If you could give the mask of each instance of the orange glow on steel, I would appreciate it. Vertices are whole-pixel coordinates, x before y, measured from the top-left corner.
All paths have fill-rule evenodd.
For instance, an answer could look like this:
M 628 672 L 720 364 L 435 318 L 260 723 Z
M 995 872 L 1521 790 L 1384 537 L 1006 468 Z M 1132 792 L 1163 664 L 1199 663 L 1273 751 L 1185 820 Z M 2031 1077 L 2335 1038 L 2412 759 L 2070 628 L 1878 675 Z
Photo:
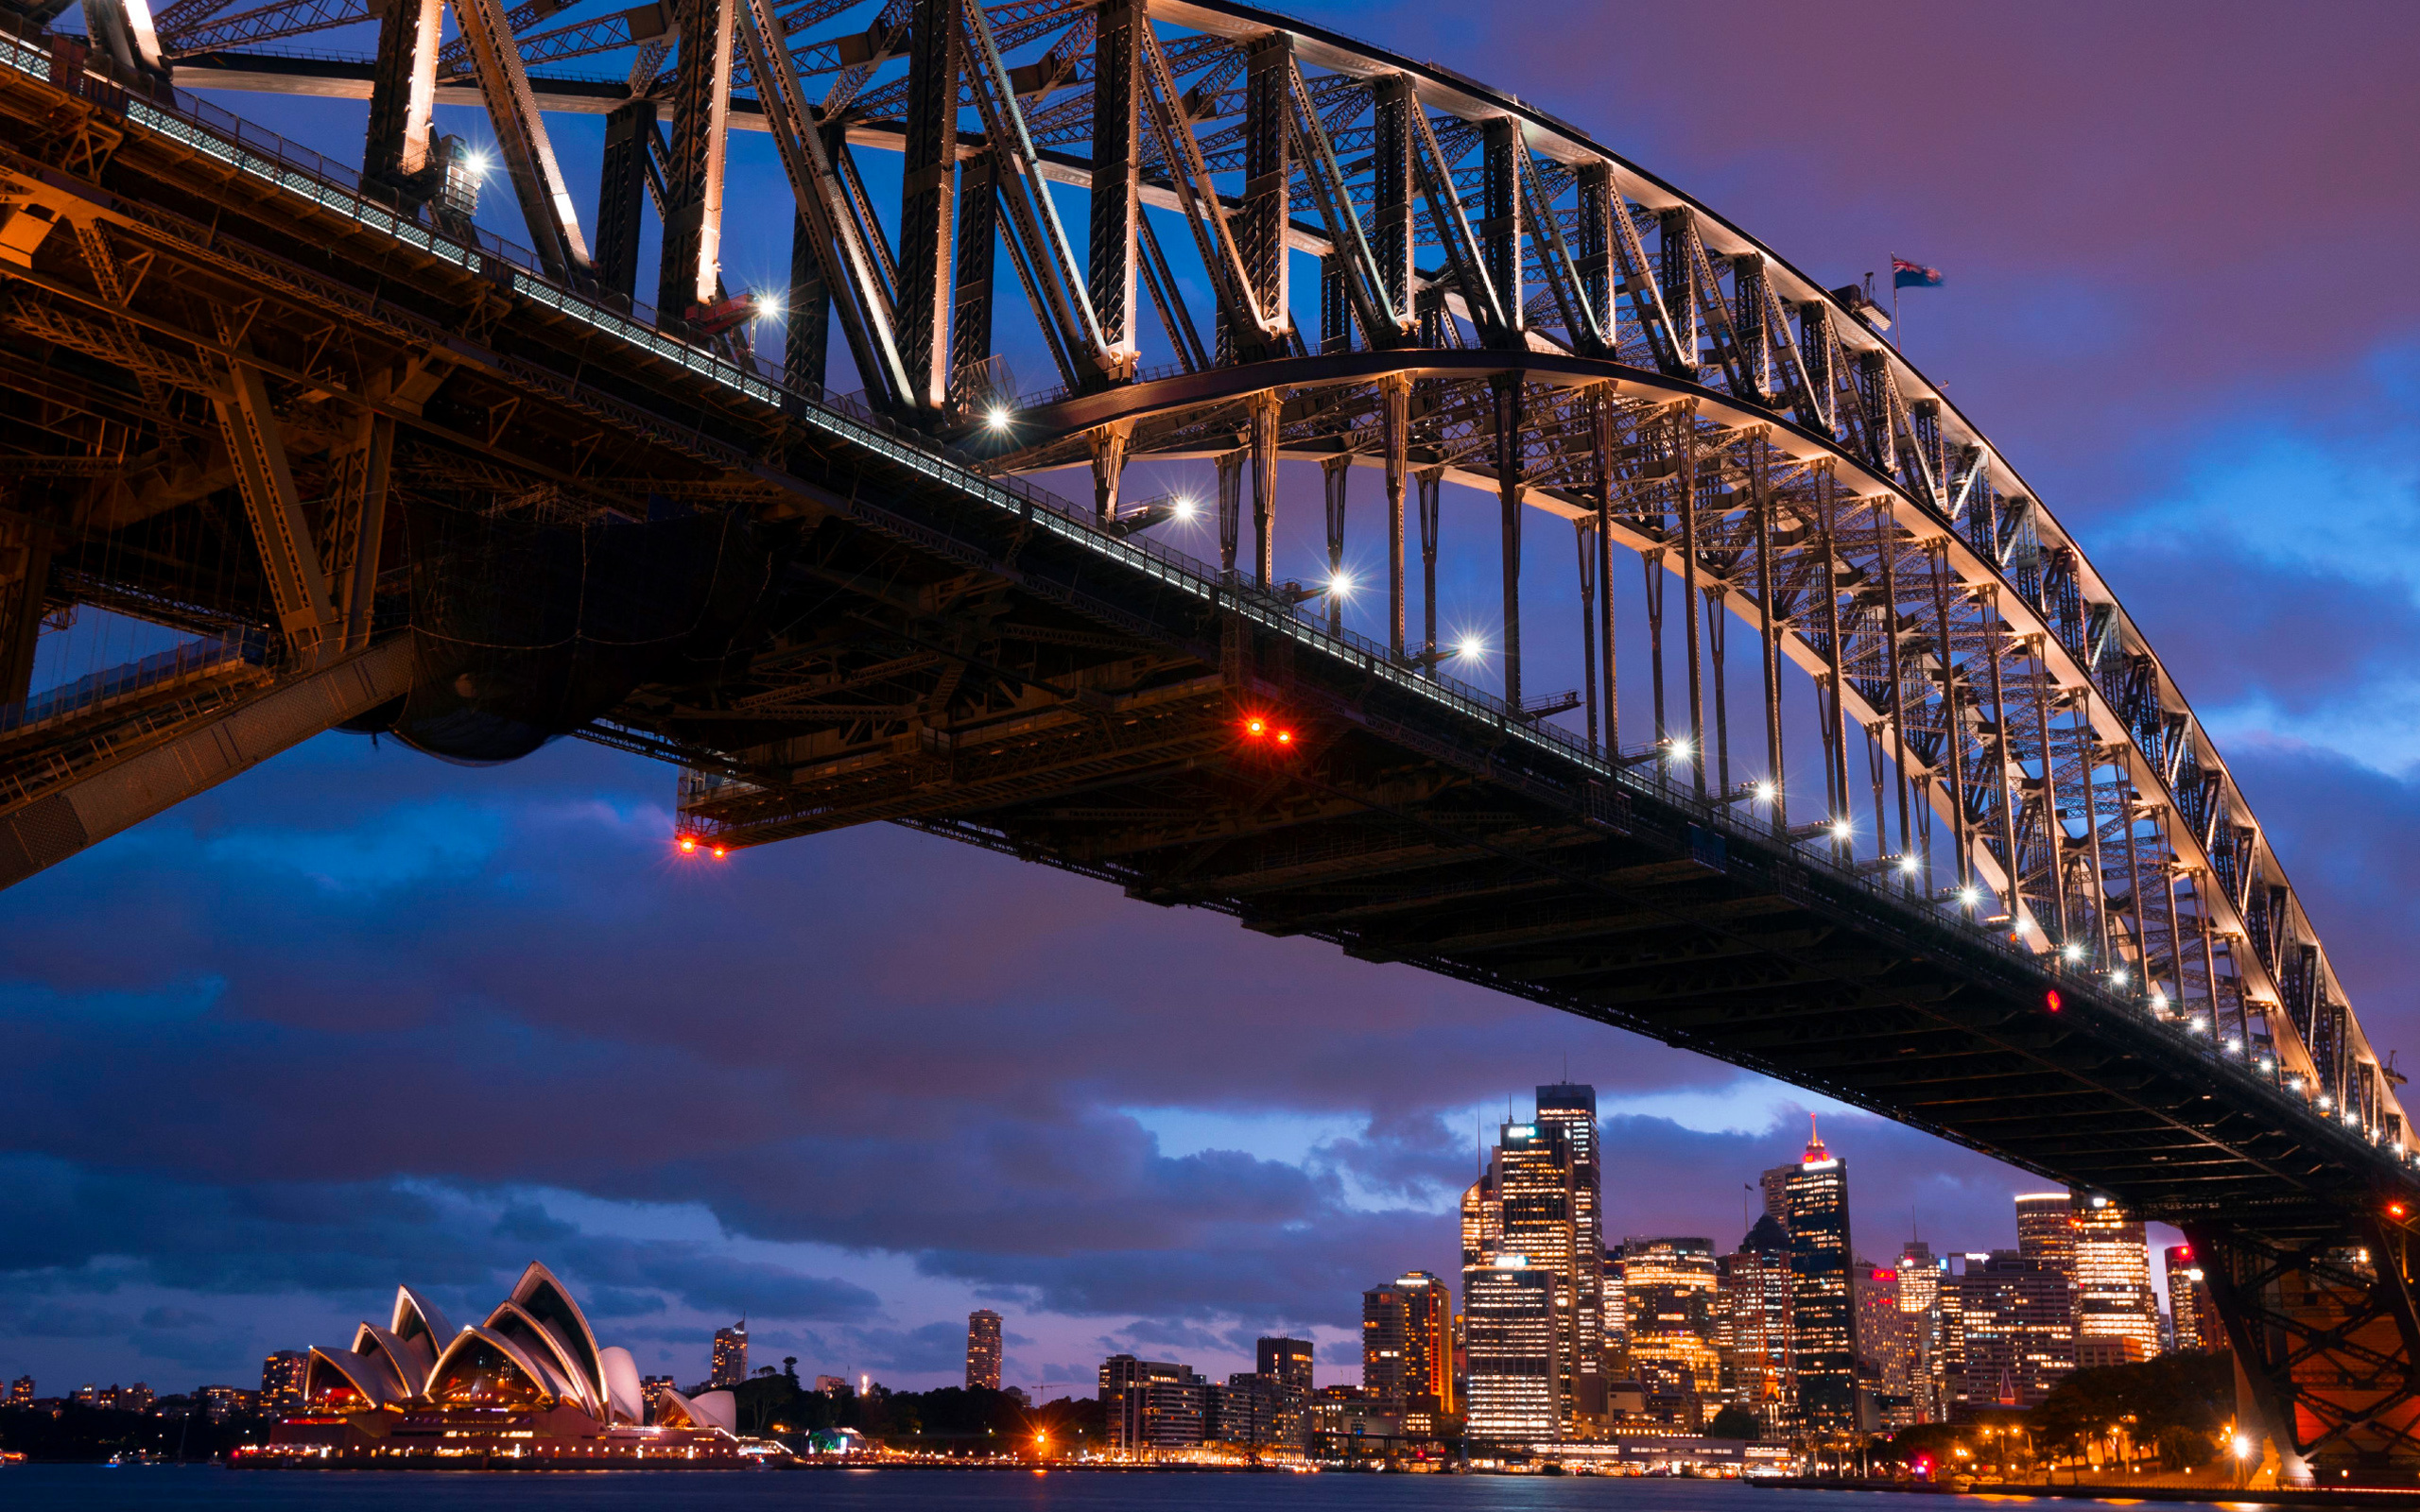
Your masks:
M 2063 999 L 2060 993 L 2052 988 L 2045 993 L 2045 1005 L 2048 1012 L 2056 1013 L 2062 1010 L 2063 1005 Z

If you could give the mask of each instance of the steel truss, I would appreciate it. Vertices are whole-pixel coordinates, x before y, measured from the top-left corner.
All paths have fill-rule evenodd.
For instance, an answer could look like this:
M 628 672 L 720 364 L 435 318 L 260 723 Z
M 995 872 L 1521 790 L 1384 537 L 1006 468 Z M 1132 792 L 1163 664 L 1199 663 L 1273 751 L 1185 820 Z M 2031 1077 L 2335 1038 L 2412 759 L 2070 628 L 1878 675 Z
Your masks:
M 1717 214 L 1512 96 L 1313 26 L 1207 0 L 685 0 L 567 22 L 557 0 L 454 0 L 459 39 L 439 47 L 440 0 L 387 0 L 375 57 L 344 62 L 233 51 L 371 17 L 351 0 L 106 7 L 95 48 L 44 32 L 45 11 L 1 0 L 0 82 L 26 97 L 0 157 L 0 319 L 10 331 L 0 490 L 0 699 L 23 694 L 41 617 L 74 600 L 274 638 L 283 679 L 370 646 L 394 537 L 390 499 L 570 519 L 688 507 L 779 512 L 764 470 L 803 467 L 796 394 L 819 391 L 834 323 L 876 410 L 920 443 L 977 447 L 1001 474 L 1087 467 L 1097 527 L 1131 541 L 1170 511 L 1124 495 L 1127 464 L 1203 463 L 1229 591 L 1275 593 L 1280 462 L 1322 463 L 1332 565 L 1375 496 L 1387 544 L 1385 664 L 1441 683 L 1433 591 L 1411 634 L 1409 511 L 1433 590 L 1443 483 L 1494 495 L 1504 542 L 1505 704 L 1525 730 L 1574 713 L 1587 760 L 1667 774 L 1791 855 L 1886 880 L 1898 906 L 2006 945 L 2205 1064 L 2397 1160 L 2411 1142 L 2398 1100 L 2263 829 L 2163 663 L 2081 549 L 1984 436 L 1869 325 L 1855 289 L 1828 290 Z M 1243 908 L 1181 884 L 1280 807 L 1317 830 L 1344 799 L 1288 790 L 1205 819 L 1170 767 L 1220 761 L 1219 711 L 1293 674 L 1249 627 L 1142 652 L 1127 628 L 1002 613 L 999 585 L 942 584 L 744 662 L 729 687 L 641 689 L 596 733 L 693 766 L 687 812 L 737 845 L 886 817 L 994 844 L 982 813 L 1051 787 L 1049 860 L 1116 875 L 1146 895 Z M 728 301 L 719 257 L 725 144 L 734 129 L 770 131 L 796 205 L 784 398 L 701 326 Z M 366 98 L 363 174 L 282 149 L 266 179 L 163 78 Z M 449 220 L 431 123 L 437 102 L 484 103 L 534 248 L 530 268 Z M 1560 590 L 1575 599 L 1586 686 L 1524 697 L 1518 609 Z M 594 267 L 543 119 L 563 109 L 611 112 Z M 1057 371 L 1056 389 L 1019 397 L 996 359 L 998 247 Z M 2295 1418 L 2304 1449 L 2407 1458 L 2396 1404 Z M 319 206 L 351 206 L 302 252 L 221 227 L 306 181 Z M 1616 595 L 1644 595 L 1654 727 L 1624 742 Z M 1540 996 L 1539 978 L 1345 930 L 1356 903 L 1279 922 Z M 1522 581 L 1522 531 L 1570 522 L 1573 587 Z M 657 315 L 633 302 L 647 205 L 664 226 Z M 2233 1316 L 2268 1329 L 2279 1276 L 2242 1264 Z M 856 156 L 905 153 L 902 204 L 876 205 Z M 628 80 L 602 84 L 531 70 L 626 52 Z M 1318 260 L 1320 328 L 1294 327 L 1295 259 Z M 396 262 L 402 234 L 421 262 L 375 295 L 347 281 Z M 1212 303 L 1188 309 L 1169 249 L 1191 249 Z M 1090 192 L 1080 259 L 1053 186 Z M 1783 769 L 1811 714 L 1821 782 Z M 2265 1343 L 2281 1401 L 2316 1379 Z M 1736 656 L 1754 659 L 1756 708 L 1731 708 Z M 1184 833 L 1201 859 L 1145 866 Z M 1158 799 L 1069 797 L 1162 782 Z M 2100 1166 L 2114 1186 L 2156 1172 Z

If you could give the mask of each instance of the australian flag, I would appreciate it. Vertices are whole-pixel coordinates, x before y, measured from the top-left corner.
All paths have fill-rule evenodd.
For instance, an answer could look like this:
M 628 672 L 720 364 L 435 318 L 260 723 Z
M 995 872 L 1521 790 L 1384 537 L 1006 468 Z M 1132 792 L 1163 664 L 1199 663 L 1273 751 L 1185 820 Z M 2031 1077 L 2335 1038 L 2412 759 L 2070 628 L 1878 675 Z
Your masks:
M 1893 256 L 1892 260 L 1894 288 L 1943 286 L 1946 280 L 1941 270 Z

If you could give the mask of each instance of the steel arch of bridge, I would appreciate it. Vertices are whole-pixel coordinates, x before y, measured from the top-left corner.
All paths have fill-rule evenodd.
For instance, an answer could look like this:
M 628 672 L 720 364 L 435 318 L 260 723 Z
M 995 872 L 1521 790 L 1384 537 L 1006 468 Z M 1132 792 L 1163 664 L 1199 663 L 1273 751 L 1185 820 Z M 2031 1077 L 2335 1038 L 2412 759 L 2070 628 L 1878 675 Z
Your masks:
M 723 128 L 770 131 L 800 209 L 786 376 L 801 393 L 821 383 L 824 320 L 836 321 L 878 409 L 915 432 L 989 450 L 999 470 L 1093 469 L 1097 529 L 1124 538 L 1157 521 L 1122 496 L 1123 467 L 1137 456 L 1216 458 L 1226 583 L 1271 592 L 1267 524 L 1240 559 L 1247 496 L 1266 518 L 1281 457 L 1326 463 L 1335 553 L 1354 467 L 1380 474 L 1390 529 L 1389 662 L 1434 673 L 1436 646 L 1406 627 L 1408 500 L 1447 482 L 1499 494 L 1508 542 L 1532 512 L 1573 522 L 1590 611 L 1592 758 L 1677 769 L 1698 801 L 1729 805 L 1721 626 L 1754 632 L 1766 700 L 1748 767 L 1781 776 L 1780 662 L 1795 663 L 1822 692 L 1826 805 L 1811 823 L 1771 806 L 1769 837 L 1865 870 L 1913 863 L 1899 902 L 1956 923 L 1996 908 L 2017 943 L 2229 1070 L 2266 1080 L 2377 1150 L 2406 1154 L 2404 1113 L 2262 829 L 2156 654 L 2075 543 L 1987 439 L 1882 337 L 1856 290 L 1828 291 L 1711 211 L 1546 114 L 1468 79 L 1263 10 L 1199 2 L 889 0 L 870 27 L 813 36 L 844 4 L 683 0 L 561 26 L 552 0 L 457 0 L 458 40 L 440 46 L 438 0 L 389 0 L 377 57 L 354 63 L 236 51 L 369 18 L 352 0 L 262 5 L 90 0 L 98 76 L 145 95 L 157 79 L 367 97 L 366 179 L 433 229 L 453 233 L 431 103 L 483 103 L 537 252 L 512 291 L 744 359 L 695 320 L 717 303 Z M 143 386 L 212 395 L 273 592 L 265 621 L 307 668 L 320 644 L 359 651 L 376 592 L 375 528 L 310 561 L 310 526 L 278 475 L 279 393 L 306 376 L 247 361 L 242 325 L 224 322 L 192 360 L 149 354 Z M 2329 1354 L 2343 1310 L 2303 1318 L 2248 1297 L 2302 1273 L 2342 1291 L 2398 1243 L 2371 1228 L 2238 1248 L 2240 1348 L 2290 1399 L 2299 1371 L 2386 1367 L 2392 1349 Z M 1650 743 L 1619 741 L 1611 546 L 1643 558 L 1652 603 L 1678 578 L 1688 695 Z M 770 710 L 816 738 L 881 740 L 916 721 L 912 704 L 813 704 L 775 690 L 728 707 L 672 712 L 646 749 L 756 770 L 710 723 Z M 989 436 L 983 412 L 1009 401 L 991 359 L 996 244 L 1054 356 L 1059 389 L 1016 402 L 1011 440 Z M 64 350 L 122 361 L 135 297 L 97 220 L 76 221 L 100 319 L 19 311 L 17 328 Z M 610 115 L 594 256 L 546 139 L 547 111 Z M 2294 1437 L 2308 1452 L 2363 1433 L 2364 1453 L 2403 1454 L 2412 1418 L 2410 1382 L 2378 1387 Z M 689 810 L 739 844 L 815 827 L 796 806 L 738 815 L 702 795 Z M 886 221 L 854 163 L 863 148 L 906 154 L 903 205 Z M 666 227 L 654 313 L 639 303 L 636 229 L 650 199 Z M 550 79 L 531 67 L 635 48 L 626 82 Z M 1215 298 L 1205 325 L 1183 305 L 1169 228 L 1189 241 Z M 21 663 L 42 586 L 21 566 L 0 651 Z M 739 478 L 741 450 L 656 425 L 652 440 Z M 1298 259 L 1317 260 L 1320 328 L 1298 329 L 1288 283 Z M 1862 861 L 1828 833 L 1871 790 Z M 325 704 L 349 719 L 389 686 L 368 675 Z M 857 669 L 832 696 L 877 686 L 913 656 Z M 1050 185 L 1087 189 L 1086 224 L 1063 216 Z M 2388 1297 L 2357 1320 L 2374 1335 L 2410 1314 Z M 1520 634 L 1518 565 L 1506 578 L 1507 641 Z M 1511 643 L 1504 700 L 1516 722 L 1526 712 Z M 627 429 L 639 421 L 592 397 L 587 412 Z M 1143 361 L 1153 319 L 1174 363 Z M 386 468 L 372 423 L 359 467 Z
M 550 26 L 561 0 L 527 0 L 508 15 L 520 56 L 491 71 L 505 94 L 553 110 L 647 113 L 685 97 L 719 102 L 732 127 L 773 130 L 803 208 L 798 267 L 829 296 L 873 398 L 963 440 L 973 410 L 1002 398 L 985 386 L 992 288 L 956 286 L 952 260 L 996 222 L 1060 368 L 1063 399 L 1021 408 L 1011 466 L 1105 465 L 1101 511 L 1116 514 L 1115 470 L 1132 456 L 1248 455 L 1255 398 L 1339 395 L 1339 407 L 1277 422 L 1276 455 L 1384 469 L 1387 376 L 1417 377 L 1465 413 L 1405 441 L 1385 505 L 1398 522 L 1412 472 L 1495 492 L 1505 481 L 1479 389 L 1515 370 L 1545 398 L 1519 443 L 1522 502 L 1590 525 L 1602 509 L 1609 538 L 1702 586 L 1809 675 L 1838 683 L 1841 717 L 1825 782 L 1836 810 L 1851 807 L 1850 742 L 1888 739 L 1900 849 L 1912 853 L 1927 816 L 1950 832 L 1956 883 L 1984 885 L 2046 951 L 2074 943 L 2250 1059 L 2265 1045 L 2276 1077 L 2399 1143 L 2405 1115 L 2266 833 L 2160 659 L 2081 549 L 1987 438 L 1861 317 L 1857 290 L 1829 291 L 1715 212 L 1544 112 L 1467 77 L 1277 13 L 1205 0 L 1022 0 L 987 6 L 889 0 L 869 29 L 801 37 L 854 3 L 703 0 Z M 1838 667 L 1817 615 L 1789 613 L 1807 553 L 1775 542 L 1777 610 L 1758 592 L 1758 552 L 1726 541 L 1688 561 L 1676 530 L 1643 525 L 1656 416 L 1687 412 L 1720 504 L 1692 509 L 1737 525 L 1761 454 L 1777 501 L 1827 471 L 1846 610 Z M 377 72 L 235 51 L 372 18 L 366 0 L 290 0 L 251 8 L 177 0 L 156 18 L 161 60 L 188 83 L 369 95 Z M 720 197 L 721 163 L 677 121 L 652 169 L 669 215 Z M 1146 206 L 1171 213 L 1192 234 L 1218 299 L 1206 335 L 1187 312 Z M 907 151 L 921 184 L 887 227 L 847 159 L 852 148 Z M 434 100 L 488 101 L 469 28 L 423 65 Z M 630 79 L 603 90 L 526 71 L 635 46 Z M 1322 330 L 1296 332 L 1285 291 L 1291 253 L 1318 258 Z M 543 182 L 519 186 L 538 248 L 565 246 L 562 195 Z M 1045 186 L 1080 184 L 1094 203 L 1083 267 Z M 1616 409 L 1620 455 L 1593 456 L 1573 411 L 1598 393 Z M 527 121 L 491 104 L 509 167 L 552 161 Z M 724 74 L 702 84 L 676 41 L 717 21 L 742 41 L 697 60 Z M 790 372 L 820 382 L 821 309 L 799 310 Z M 714 293 L 712 267 L 669 270 L 675 252 L 712 262 L 710 235 L 667 239 L 666 280 Z M 632 215 L 646 178 L 610 149 L 603 195 Z M 1139 370 L 1147 296 L 1181 375 Z M 1879 633 L 1875 597 L 1888 541 L 1897 635 Z M 956 208 L 928 187 L 948 160 L 971 184 Z M 1936 649 L 1945 629 L 1955 667 L 1946 701 Z M 631 294 L 636 266 L 588 270 Z M 1391 621 L 1403 618 L 1399 550 Z

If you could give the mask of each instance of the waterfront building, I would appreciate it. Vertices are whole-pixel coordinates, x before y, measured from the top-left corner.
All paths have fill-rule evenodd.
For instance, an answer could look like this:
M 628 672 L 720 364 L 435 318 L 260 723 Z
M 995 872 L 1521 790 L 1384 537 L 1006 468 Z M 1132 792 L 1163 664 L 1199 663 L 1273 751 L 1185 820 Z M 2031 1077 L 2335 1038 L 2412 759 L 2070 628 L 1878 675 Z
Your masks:
M 748 1363 L 749 1342 L 746 1323 L 743 1319 L 732 1327 L 717 1331 L 713 1338 L 710 1366 L 709 1385 L 716 1388 L 736 1387 L 748 1380 Z
M 1209 1405 L 1206 1384 L 1190 1366 L 1171 1362 L 1145 1361 L 1127 1353 L 1107 1358 L 1100 1368 L 1099 1385 L 1113 1452 L 1144 1457 L 1152 1452 L 1190 1448 L 1203 1443 Z
M 965 1376 L 967 1389 L 999 1390 L 1001 1384 L 1003 1355 L 1001 1315 L 995 1311 L 986 1309 L 974 1311 L 969 1316 Z
M 259 1393 L 228 1384 L 202 1386 L 199 1393 L 203 1412 L 209 1422 L 219 1423 L 232 1417 L 251 1414 L 259 1409 Z
M 1450 1288 L 1435 1275 L 1420 1270 L 1363 1293 L 1363 1388 L 1365 1397 L 1383 1403 L 1385 1412 L 1403 1414 L 1416 1406 L 1430 1416 L 1455 1411 L 1451 1332 L 1452 1307 Z
M 1734 1253 L 1720 1258 L 1716 1264 L 1718 1344 L 1728 1367 L 1728 1400 L 1755 1415 L 1767 1435 L 1780 1435 L 1794 1413 L 1794 1384 L 1789 1366 L 1791 1281 L 1788 1234 L 1782 1224 L 1769 1214 L 1760 1217 Z
M 1720 1279 L 1711 1243 L 1703 1238 L 1634 1237 L 1620 1246 L 1620 1277 L 1628 1325 L 1629 1354 L 1639 1374 L 1663 1389 L 1707 1399 L 1718 1397 L 1721 1386 L 1721 1361 L 1715 1345 L 1715 1307 Z
M 298 1409 L 304 1400 L 304 1382 L 309 1357 L 303 1350 L 278 1350 L 268 1355 L 264 1363 L 260 1394 L 262 1410 L 272 1413 L 287 1413 Z
M 532 1262 L 506 1298 L 477 1326 L 457 1329 L 430 1300 L 409 1285 L 400 1287 L 389 1324 L 359 1324 L 351 1349 L 316 1347 L 307 1353 L 303 1386 L 306 1413 L 280 1421 L 263 1453 L 281 1457 L 368 1461 L 424 1455 L 485 1455 L 598 1465 L 619 1462 L 736 1464 L 736 1402 L 727 1390 L 688 1398 L 666 1385 L 657 1392 L 653 1425 L 634 1361 L 626 1349 L 600 1346 L 575 1297 L 544 1265 Z
M 2223 1326 L 2218 1316 L 2210 1289 L 2189 1244 L 2165 1247 L 2163 1256 L 2175 1348 L 2180 1350 L 2224 1349 L 2231 1348 Z
M 2143 1223 L 2110 1197 L 2096 1194 L 2073 1211 L 2071 1221 L 2077 1307 L 2078 1364 L 2083 1365 L 2086 1340 L 2116 1339 L 2126 1341 L 2115 1351 L 2128 1361 L 2147 1360 L 2159 1352 L 2157 1299 L 2150 1281 L 2148 1246 Z M 2115 1359 L 2106 1347 L 2095 1347 L 2094 1359 Z
M 1524 1444 L 1557 1439 L 1568 1418 L 1561 1394 L 1558 1362 L 1557 1274 L 1515 1253 L 1501 1250 L 1488 1265 L 1465 1269 L 1463 1294 L 1465 1350 L 1467 1362 L 1466 1427 L 1469 1439 L 1488 1445 Z
M 2000 1250 L 1966 1257 L 1962 1271 L 1949 1280 L 1943 1295 L 1955 1297 L 1959 1350 L 1950 1364 L 1948 1417 L 1951 1421 L 1970 1421 L 1977 1413 L 1998 1407 L 2028 1409 L 2042 1402 L 2057 1381 L 2076 1367 L 2067 1280 L 2044 1262 L 2016 1250 Z
M 1305 1394 L 1276 1378 L 1259 1373 L 1232 1373 L 1225 1383 L 1205 1383 L 1204 1441 L 1228 1444 L 1250 1450 L 1302 1449 L 1307 1429 Z
M 1859 1429 L 1857 1320 L 1851 1280 L 1853 1249 L 1845 1161 L 1828 1152 L 1810 1118 L 1810 1142 L 1785 1186 L 1792 1289 L 1790 1350 L 1801 1426 L 1817 1433 Z
M 1566 1307 L 1570 1321 L 1566 1330 L 1568 1363 L 1562 1366 L 1572 1411 L 1584 1424 L 1600 1420 L 1604 1413 L 1602 1342 L 1606 1330 L 1602 1295 L 1605 1237 L 1602 1215 L 1602 1159 L 1594 1086 L 1565 1082 L 1536 1088 L 1536 1123 L 1560 1133 L 1570 1152 L 1571 1256 Z M 1559 1360 L 1567 1348 L 1559 1343 Z
M 1301 1391 L 1307 1398 L 1313 1389 L 1314 1347 L 1310 1342 L 1283 1336 L 1262 1336 L 1256 1343 L 1256 1373 L 1278 1381 Z
M 9 1406 L 27 1406 L 34 1400 L 36 1394 L 36 1383 L 34 1378 L 27 1374 L 15 1379 L 11 1383 L 8 1400 Z
M 156 1400 L 155 1394 L 145 1382 L 138 1382 L 117 1393 L 117 1404 L 120 1409 L 139 1413 L 148 1413 L 152 1408 Z

